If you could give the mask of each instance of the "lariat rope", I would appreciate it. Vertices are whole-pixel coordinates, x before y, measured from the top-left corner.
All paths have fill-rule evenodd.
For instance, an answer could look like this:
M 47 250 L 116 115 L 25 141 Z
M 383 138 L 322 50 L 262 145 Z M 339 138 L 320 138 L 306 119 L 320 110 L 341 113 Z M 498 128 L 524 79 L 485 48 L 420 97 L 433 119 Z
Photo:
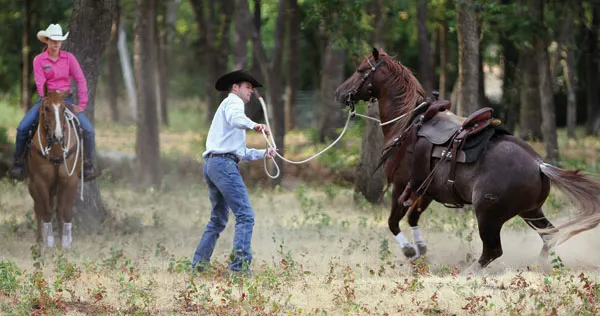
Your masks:
M 79 126 L 79 120 L 76 115 L 67 108 L 65 110 L 65 117 L 67 121 L 68 136 L 66 146 L 64 143 L 62 148 L 63 154 L 63 160 L 65 168 L 69 177 L 73 175 L 76 167 L 79 156 L 80 150 L 82 151 L 81 158 L 80 185 L 80 197 L 81 201 L 84 201 L 83 193 L 84 189 L 84 154 L 83 156 L 84 144 L 83 139 L 80 139 L 79 133 L 77 133 L 77 126 Z M 76 152 L 74 161 L 70 171 L 67 165 L 67 156 L 70 149 L 67 147 L 70 145 L 71 135 L 71 130 L 75 131 L 74 136 L 76 140 Z
M 268 116 L 267 107 L 263 98 L 260 94 L 256 93 L 261 104 L 265 118 L 266 124 L 270 133 L 270 140 L 263 129 L 262 133 L 269 148 L 271 148 L 275 151 L 275 155 L 284 161 L 293 164 L 302 164 L 308 162 L 321 155 L 332 147 L 341 140 L 341 139 L 346 132 L 348 128 L 350 120 L 355 115 L 360 117 L 378 122 L 382 127 L 395 122 L 418 110 L 428 103 L 424 102 L 412 110 L 393 119 L 382 123 L 379 119 L 358 113 L 354 110 L 349 111 L 344 128 L 338 137 L 328 146 L 316 154 L 306 159 L 299 161 L 294 161 L 287 159 L 277 152 L 277 148 L 273 136 L 273 132 L 270 126 Z M 268 157 L 265 154 L 264 163 L 265 172 L 270 178 L 274 179 L 278 178 L 280 174 L 280 169 L 274 157 L 270 157 L 276 169 L 276 174 L 272 175 L 269 171 L 267 164 Z

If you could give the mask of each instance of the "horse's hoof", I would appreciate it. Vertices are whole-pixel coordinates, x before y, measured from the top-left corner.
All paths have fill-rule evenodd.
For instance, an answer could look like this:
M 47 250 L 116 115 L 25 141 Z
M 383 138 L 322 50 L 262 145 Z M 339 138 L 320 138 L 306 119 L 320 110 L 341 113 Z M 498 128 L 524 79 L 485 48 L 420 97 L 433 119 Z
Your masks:
M 478 262 L 475 262 L 468 267 L 461 272 L 462 275 L 467 276 L 470 274 L 474 276 L 478 275 L 482 275 L 484 270 Z
M 71 240 L 70 236 L 62 236 L 62 248 L 64 249 L 68 249 L 72 248 L 72 238 Z
M 427 244 L 424 242 L 417 242 L 416 244 L 419 256 L 424 256 L 427 252 Z
M 402 246 L 402 251 L 405 256 L 410 259 L 412 259 L 416 257 L 417 255 L 417 250 L 411 245 L 407 245 L 403 247 Z
M 54 237 L 52 236 L 48 236 L 45 244 L 47 248 L 53 248 L 55 244 Z

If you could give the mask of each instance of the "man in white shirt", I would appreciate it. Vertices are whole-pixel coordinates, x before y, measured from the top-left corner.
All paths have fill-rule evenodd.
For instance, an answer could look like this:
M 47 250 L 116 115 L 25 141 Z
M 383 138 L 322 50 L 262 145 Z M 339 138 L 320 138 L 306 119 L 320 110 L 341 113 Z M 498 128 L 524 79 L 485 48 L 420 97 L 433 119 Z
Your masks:
M 250 272 L 249 268 L 252 260 L 251 243 L 254 221 L 254 214 L 245 185 L 239 171 L 238 164 L 241 160 L 251 161 L 275 156 L 275 150 L 271 148 L 264 150 L 250 149 L 246 147 L 245 130 L 252 129 L 258 132 L 269 134 L 268 126 L 254 122 L 245 115 L 244 106 L 249 101 L 254 89 L 263 86 L 250 75 L 242 70 L 238 70 L 224 75 L 217 80 L 215 87 L 218 91 L 228 91 L 229 95 L 222 101 L 213 118 L 209 131 L 206 143 L 206 151 L 202 154 L 205 160 L 204 169 L 204 176 L 209 190 L 210 200 L 212 204 L 211 216 L 195 252 L 192 264 L 194 270 L 201 271 L 207 268 L 220 233 L 224 230 L 228 220 L 230 207 L 236 218 L 235 231 L 230 267 L 232 271 Z

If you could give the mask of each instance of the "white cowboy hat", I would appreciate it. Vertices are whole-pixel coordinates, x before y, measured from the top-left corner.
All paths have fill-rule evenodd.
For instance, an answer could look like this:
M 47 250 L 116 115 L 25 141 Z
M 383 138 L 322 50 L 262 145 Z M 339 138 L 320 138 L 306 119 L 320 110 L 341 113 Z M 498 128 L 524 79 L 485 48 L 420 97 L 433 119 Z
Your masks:
M 62 41 L 66 40 L 69 34 L 69 32 L 63 35 L 61 26 L 58 24 L 50 24 L 46 30 L 42 30 L 37 33 L 37 37 L 41 42 L 46 43 L 48 38 L 49 38 L 56 41 Z

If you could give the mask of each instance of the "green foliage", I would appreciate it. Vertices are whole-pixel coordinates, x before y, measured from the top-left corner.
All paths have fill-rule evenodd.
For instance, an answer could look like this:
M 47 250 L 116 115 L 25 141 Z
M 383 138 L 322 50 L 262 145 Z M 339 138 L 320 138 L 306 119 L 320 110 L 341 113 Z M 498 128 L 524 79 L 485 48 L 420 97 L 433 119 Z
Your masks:
M 18 288 L 21 282 L 17 279 L 21 276 L 22 272 L 14 262 L 10 261 L 6 262 L 7 261 L 0 261 L 0 294 L 7 294 L 15 292 Z

